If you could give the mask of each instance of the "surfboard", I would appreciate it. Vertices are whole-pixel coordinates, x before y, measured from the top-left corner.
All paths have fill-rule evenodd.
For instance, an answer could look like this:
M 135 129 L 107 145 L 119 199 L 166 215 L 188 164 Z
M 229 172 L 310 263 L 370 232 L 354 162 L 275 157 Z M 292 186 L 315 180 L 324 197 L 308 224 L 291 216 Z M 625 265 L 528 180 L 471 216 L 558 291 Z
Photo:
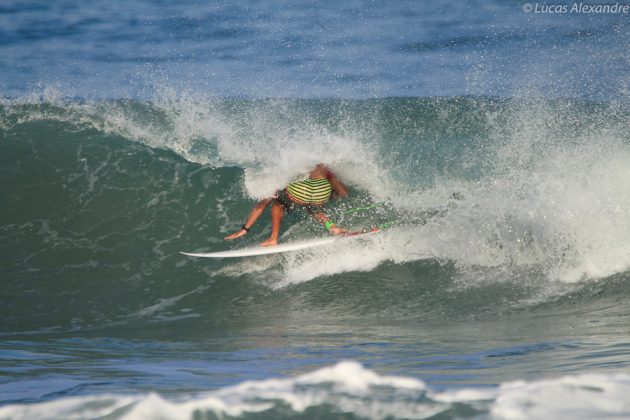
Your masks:
M 349 240 L 380 232 L 380 230 L 372 230 L 372 231 L 359 233 L 348 236 L 334 236 L 308 240 L 290 242 L 269 247 L 256 246 L 233 250 L 207 253 L 199 253 L 181 252 L 181 254 L 192 257 L 213 258 L 230 258 L 256 256 L 298 251 L 330 244 L 336 242 Z
M 296 251 L 324 245 L 334 242 L 338 238 L 332 237 L 327 237 L 327 238 L 299 241 L 287 243 L 269 247 L 264 247 L 258 246 L 226 251 L 205 253 L 197 253 L 181 252 L 181 254 L 193 257 L 214 258 L 229 258 L 255 256 L 266 255 L 287 252 Z

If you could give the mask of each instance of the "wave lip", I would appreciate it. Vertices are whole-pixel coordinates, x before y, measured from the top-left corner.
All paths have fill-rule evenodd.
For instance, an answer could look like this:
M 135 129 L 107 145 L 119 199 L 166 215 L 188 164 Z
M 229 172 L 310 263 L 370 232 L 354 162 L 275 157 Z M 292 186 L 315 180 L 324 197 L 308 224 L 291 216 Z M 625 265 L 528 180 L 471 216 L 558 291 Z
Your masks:
M 425 419 L 439 414 L 445 418 L 539 419 L 544 418 L 602 419 L 630 417 L 630 402 L 626 397 L 630 392 L 630 374 L 584 374 L 532 381 L 521 380 L 503 383 L 497 387 L 461 388 L 442 391 L 431 390 L 420 380 L 407 377 L 381 375 L 353 361 L 344 361 L 337 364 L 291 378 L 248 381 L 184 401 L 170 401 L 155 393 L 134 396 L 108 395 L 74 397 L 30 405 L 11 405 L 0 408 L 0 418 L 24 419 L 29 418 L 98 418 L 142 419 L 149 418 L 172 419 L 192 418 L 201 414 L 209 418 L 240 417 L 256 414 L 274 418 L 289 418 L 301 414 L 317 417 L 336 416 L 377 419 L 392 418 Z

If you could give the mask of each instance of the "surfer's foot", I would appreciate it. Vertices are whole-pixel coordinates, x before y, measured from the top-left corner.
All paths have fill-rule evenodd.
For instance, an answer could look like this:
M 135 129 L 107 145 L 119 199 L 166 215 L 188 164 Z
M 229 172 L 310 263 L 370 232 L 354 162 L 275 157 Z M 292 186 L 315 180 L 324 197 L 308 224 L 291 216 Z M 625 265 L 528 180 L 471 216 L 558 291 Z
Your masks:
M 260 244 L 262 247 L 275 246 L 278 244 L 278 240 L 273 238 L 269 238 Z
M 223 238 L 226 240 L 230 240 L 238 238 L 243 236 L 247 234 L 248 233 L 247 230 L 243 229 L 242 229 L 238 231 Z

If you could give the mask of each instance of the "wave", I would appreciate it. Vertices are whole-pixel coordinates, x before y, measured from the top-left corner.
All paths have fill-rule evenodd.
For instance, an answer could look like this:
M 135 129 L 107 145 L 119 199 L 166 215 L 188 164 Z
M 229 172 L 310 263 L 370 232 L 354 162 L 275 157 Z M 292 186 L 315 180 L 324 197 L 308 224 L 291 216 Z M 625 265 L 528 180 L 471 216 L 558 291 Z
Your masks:
M 352 278 L 353 272 L 379 279 L 391 272 L 404 283 L 406 277 L 435 279 L 459 289 L 511 287 L 515 301 L 530 305 L 575 290 L 574 284 L 625 274 L 630 264 L 628 241 L 630 222 L 624 213 L 630 204 L 630 154 L 627 104 L 484 98 L 395 98 L 372 100 L 207 99 L 191 94 L 165 92 L 153 101 L 73 101 L 48 91 L 41 96 L 4 100 L 0 107 L 1 199 L 5 212 L 1 229 L 4 287 L 18 290 L 15 308 L 29 300 L 33 286 L 42 292 L 76 294 L 76 304 L 98 306 L 104 295 L 109 304 L 93 315 L 81 312 L 82 327 L 118 320 L 193 293 L 204 279 L 238 278 L 280 291 L 316 279 Z M 327 162 L 351 188 L 352 199 L 334 204 L 330 210 L 340 223 L 355 227 L 395 219 L 399 224 L 383 234 L 350 245 L 311 250 L 303 253 L 233 262 L 200 263 L 180 256 L 179 250 L 217 250 L 260 242 L 268 232 L 269 220 L 262 220 L 245 240 L 227 245 L 221 238 L 240 225 L 256 199 L 267 196 L 319 161 Z M 291 214 L 285 222 L 284 241 L 324 234 L 302 214 Z M 54 325 L 72 323 L 67 313 L 57 323 L 46 308 L 29 322 L 13 317 L 7 307 L 7 324 L 22 322 L 21 330 L 41 327 L 43 317 Z M 388 204 L 372 211 L 343 216 L 345 209 L 385 200 Z M 113 290 L 126 290 L 124 297 Z
M 294 377 L 251 381 L 182 400 L 168 400 L 157 394 L 135 395 L 105 395 L 62 398 L 54 401 L 25 405 L 8 405 L 0 408 L 0 417 L 16 419 L 29 418 L 114 418 L 119 419 L 170 418 L 249 418 L 253 415 L 269 418 L 321 417 L 368 418 L 374 419 L 397 418 L 422 419 L 438 416 L 446 419 L 467 417 L 503 419 L 524 418 L 548 418 L 603 419 L 630 416 L 630 405 L 625 397 L 630 391 L 630 376 L 623 374 L 584 374 L 532 381 L 521 380 L 503 383 L 497 387 L 460 388 L 441 390 L 432 389 L 420 380 L 408 377 L 380 375 L 351 360 Z

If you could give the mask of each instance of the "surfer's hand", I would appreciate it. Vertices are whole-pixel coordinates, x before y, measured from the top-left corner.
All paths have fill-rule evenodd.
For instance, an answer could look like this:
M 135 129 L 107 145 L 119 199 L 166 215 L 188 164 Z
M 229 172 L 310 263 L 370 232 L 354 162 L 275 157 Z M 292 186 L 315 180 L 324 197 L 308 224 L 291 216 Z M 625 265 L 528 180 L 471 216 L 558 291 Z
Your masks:
M 334 235 L 347 235 L 351 233 L 345 229 L 341 228 L 337 226 L 332 226 L 330 229 L 330 233 Z

